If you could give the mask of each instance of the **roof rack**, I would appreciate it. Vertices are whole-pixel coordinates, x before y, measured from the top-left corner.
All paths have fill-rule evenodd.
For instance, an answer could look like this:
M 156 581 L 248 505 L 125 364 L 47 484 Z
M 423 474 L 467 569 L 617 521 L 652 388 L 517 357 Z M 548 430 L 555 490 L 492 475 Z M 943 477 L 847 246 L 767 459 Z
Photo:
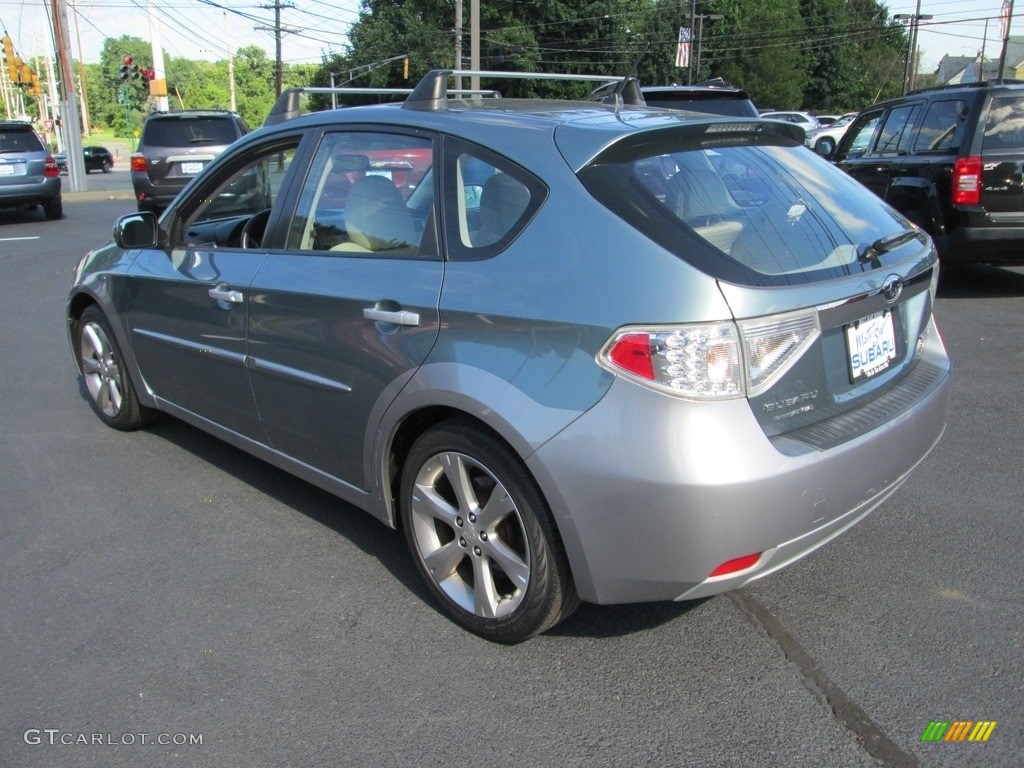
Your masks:
M 300 101 L 302 94 L 362 95 L 383 95 L 408 96 L 415 91 L 411 88 L 359 87 L 330 87 L 309 86 L 286 89 L 279 96 L 264 122 L 265 126 L 278 124 L 297 117 L 301 114 Z M 447 93 L 454 96 L 474 96 L 490 98 L 500 98 L 501 94 L 494 89 L 449 89 Z
M 450 76 L 475 77 L 501 79 L 532 79 L 586 81 L 606 83 L 623 81 L 621 77 L 605 75 L 595 75 L 477 70 L 457 70 L 444 68 L 432 70 L 425 75 L 402 105 L 402 108 L 429 111 L 441 111 L 447 108 L 447 80 Z M 643 104 L 636 81 L 630 78 L 629 82 L 635 86 L 636 96 L 640 101 L 628 101 L 624 103 Z

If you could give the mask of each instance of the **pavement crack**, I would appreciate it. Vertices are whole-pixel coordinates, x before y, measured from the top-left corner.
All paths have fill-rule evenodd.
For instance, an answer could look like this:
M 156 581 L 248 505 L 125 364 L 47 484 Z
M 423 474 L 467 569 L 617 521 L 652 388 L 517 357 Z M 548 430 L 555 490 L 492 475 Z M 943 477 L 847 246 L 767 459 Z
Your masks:
M 750 595 L 740 589 L 725 594 L 748 620 L 777 644 L 787 659 L 796 669 L 800 680 L 811 693 L 829 707 L 838 723 L 850 732 L 871 756 L 890 768 L 917 768 L 919 762 L 914 755 L 905 751 L 897 744 L 870 718 L 868 714 L 822 671 L 814 659 L 785 628 L 779 620 Z

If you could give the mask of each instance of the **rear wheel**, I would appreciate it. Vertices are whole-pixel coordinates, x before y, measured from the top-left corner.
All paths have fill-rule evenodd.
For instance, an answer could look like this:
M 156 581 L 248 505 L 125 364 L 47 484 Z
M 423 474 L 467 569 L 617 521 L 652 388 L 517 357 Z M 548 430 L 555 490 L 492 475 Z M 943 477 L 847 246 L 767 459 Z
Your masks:
M 448 613 L 462 626 L 488 639 L 506 643 L 521 642 L 553 626 L 579 605 L 565 556 L 546 504 L 521 461 L 504 445 L 480 429 L 457 422 L 448 422 L 424 434 L 414 445 L 405 461 L 401 482 L 401 516 L 406 539 L 421 577 Z
M 113 167 L 113 162 L 109 159 L 104 159 L 102 163 L 102 172 L 107 174 L 111 172 Z
M 62 200 L 60 196 L 44 201 L 42 207 L 47 220 L 57 220 L 61 219 L 63 215 L 62 206 Z
M 75 341 L 78 358 L 90 404 L 94 411 L 104 423 L 114 428 L 124 430 L 134 430 L 146 425 L 154 419 L 156 412 L 140 404 L 135 390 L 124 364 L 123 357 L 105 318 L 96 307 L 91 306 L 84 311 L 77 324 Z

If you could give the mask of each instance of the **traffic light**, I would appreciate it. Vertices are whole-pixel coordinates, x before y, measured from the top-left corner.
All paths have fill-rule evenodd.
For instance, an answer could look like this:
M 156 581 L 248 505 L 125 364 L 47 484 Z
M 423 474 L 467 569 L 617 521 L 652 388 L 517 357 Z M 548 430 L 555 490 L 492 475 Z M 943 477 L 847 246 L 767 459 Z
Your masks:
M 42 94 L 40 78 L 35 72 L 33 72 L 29 89 L 29 93 L 34 96 L 38 96 Z
M 9 78 L 13 84 L 17 82 L 17 65 L 15 60 L 15 56 L 12 39 L 7 35 L 3 35 L 2 42 Z
M 122 81 L 128 81 L 131 72 L 131 68 L 133 64 L 133 59 L 129 54 L 123 57 L 123 62 L 119 69 L 119 76 Z
M 133 80 L 138 80 L 140 76 L 140 69 L 138 64 L 131 64 L 130 78 Z
M 410 58 L 408 55 L 404 57 L 403 64 L 403 75 L 404 79 L 409 80 Z
M 33 73 L 31 67 L 18 59 L 18 86 L 31 86 Z

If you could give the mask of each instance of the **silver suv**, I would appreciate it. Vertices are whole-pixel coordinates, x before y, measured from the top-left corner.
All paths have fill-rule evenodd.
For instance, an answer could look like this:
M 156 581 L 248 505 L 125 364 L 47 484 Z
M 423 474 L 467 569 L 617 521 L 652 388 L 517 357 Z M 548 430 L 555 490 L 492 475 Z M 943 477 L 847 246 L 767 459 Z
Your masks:
M 192 110 L 150 113 L 144 121 L 136 152 L 131 155 L 130 166 L 133 186 L 139 210 L 159 211 L 166 207 L 183 188 L 212 160 L 238 138 L 249 132 L 248 127 L 239 115 L 233 112 L 216 110 Z
M 0 207 L 17 207 L 31 210 L 41 206 L 47 219 L 54 220 L 63 218 L 60 171 L 56 162 L 30 124 L 26 122 L 12 121 L 0 121 Z
M 346 499 L 404 534 L 415 566 L 440 604 L 463 626 L 495 641 L 516 642 L 549 628 L 583 600 L 598 603 L 693 599 L 740 587 L 807 555 L 865 517 L 899 487 L 944 432 L 950 366 L 931 313 L 938 274 L 931 240 L 851 178 L 802 146 L 803 130 L 787 123 L 594 102 L 457 99 L 446 94 L 447 70 L 431 72 L 402 104 L 356 107 L 291 118 L 289 105 L 217 158 L 158 220 L 147 212 L 121 218 L 112 243 L 83 257 L 67 306 L 69 338 L 94 411 L 112 428 L 138 429 L 160 411 L 182 419 Z M 241 199 L 231 191 L 248 175 L 266 179 L 265 199 Z

